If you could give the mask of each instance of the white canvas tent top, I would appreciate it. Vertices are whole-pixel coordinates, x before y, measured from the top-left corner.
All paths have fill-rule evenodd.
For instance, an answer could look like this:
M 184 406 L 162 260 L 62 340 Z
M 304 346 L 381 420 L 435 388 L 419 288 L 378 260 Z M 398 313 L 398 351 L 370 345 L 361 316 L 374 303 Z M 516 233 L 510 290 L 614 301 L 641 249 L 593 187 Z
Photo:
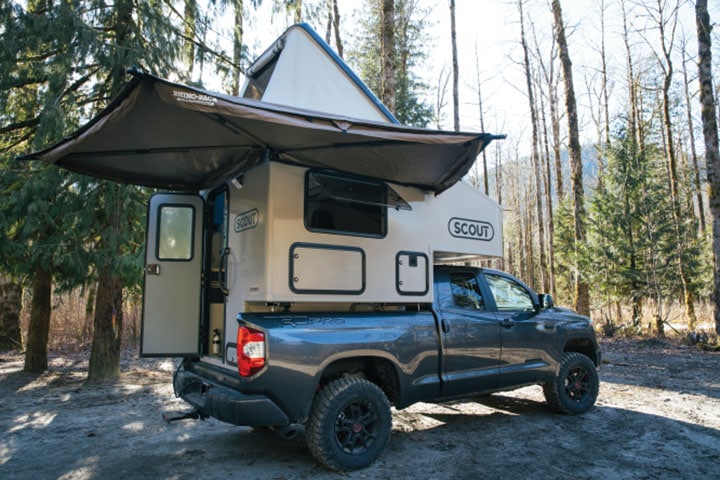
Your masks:
M 291 26 L 246 70 L 246 80 L 241 96 L 278 104 L 377 122 L 399 123 L 393 115 L 343 61 L 318 35 L 311 27 L 304 23 Z

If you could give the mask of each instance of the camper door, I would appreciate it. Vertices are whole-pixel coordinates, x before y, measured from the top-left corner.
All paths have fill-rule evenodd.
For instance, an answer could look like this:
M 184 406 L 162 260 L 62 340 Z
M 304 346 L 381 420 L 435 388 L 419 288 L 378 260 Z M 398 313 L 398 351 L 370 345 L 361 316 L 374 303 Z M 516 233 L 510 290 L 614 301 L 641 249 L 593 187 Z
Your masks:
M 199 355 L 203 256 L 203 227 L 204 201 L 200 196 L 184 194 L 156 194 L 150 200 L 148 216 L 141 352 L 141 356 L 192 356 Z

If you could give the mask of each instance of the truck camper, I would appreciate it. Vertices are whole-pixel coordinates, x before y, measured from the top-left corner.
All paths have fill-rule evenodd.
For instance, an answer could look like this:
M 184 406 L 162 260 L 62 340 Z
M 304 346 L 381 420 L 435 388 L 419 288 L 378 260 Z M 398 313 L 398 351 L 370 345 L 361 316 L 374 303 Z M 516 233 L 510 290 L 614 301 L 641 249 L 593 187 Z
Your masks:
M 250 67 L 240 99 L 175 84 L 135 70 L 124 91 L 88 125 L 55 146 L 32 156 L 68 169 L 117 181 L 174 190 L 151 198 L 148 217 L 141 355 L 207 355 L 224 366 L 236 364 L 237 313 L 271 310 L 301 311 L 373 308 L 377 305 L 431 303 L 434 260 L 457 256 L 502 256 L 502 212 L 498 204 L 461 181 L 479 152 L 498 135 L 427 131 L 398 125 L 396 119 L 309 26 L 302 24 L 291 27 Z
M 195 408 L 186 418 L 214 417 L 236 425 L 281 427 L 288 435 L 304 424 L 309 449 L 322 464 L 339 472 L 367 466 L 382 453 L 391 430 L 391 404 L 400 409 L 418 401 L 436 401 L 540 383 L 552 407 L 566 413 L 581 413 L 592 406 L 597 395 L 600 353 L 587 317 L 553 308 L 551 297 L 537 294 L 509 275 L 490 270 L 441 266 L 475 258 L 502 257 L 502 207 L 461 180 L 490 141 L 504 137 L 485 133 L 445 132 L 402 126 L 332 50 L 306 25 L 291 26 L 248 70 L 242 97 L 232 97 L 174 83 L 135 70 L 125 89 L 94 119 L 60 143 L 27 157 L 97 177 L 166 190 L 151 197 L 148 212 L 141 355 L 184 358 L 174 377 L 175 392 Z

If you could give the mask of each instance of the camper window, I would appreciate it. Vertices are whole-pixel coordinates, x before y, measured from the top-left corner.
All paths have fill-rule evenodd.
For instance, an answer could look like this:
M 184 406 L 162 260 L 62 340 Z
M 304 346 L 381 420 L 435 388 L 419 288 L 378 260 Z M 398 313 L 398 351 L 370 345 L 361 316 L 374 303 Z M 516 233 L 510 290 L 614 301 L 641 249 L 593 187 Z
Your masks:
M 377 237 L 384 237 L 387 229 L 387 187 L 384 183 L 357 179 L 326 172 L 309 171 L 306 176 L 305 195 L 305 225 L 308 230 L 316 232 Z
M 160 209 L 158 221 L 159 223 L 156 255 L 159 260 L 166 260 L 187 261 L 192 260 L 193 242 L 194 209 L 192 206 L 168 205 L 162 205 Z

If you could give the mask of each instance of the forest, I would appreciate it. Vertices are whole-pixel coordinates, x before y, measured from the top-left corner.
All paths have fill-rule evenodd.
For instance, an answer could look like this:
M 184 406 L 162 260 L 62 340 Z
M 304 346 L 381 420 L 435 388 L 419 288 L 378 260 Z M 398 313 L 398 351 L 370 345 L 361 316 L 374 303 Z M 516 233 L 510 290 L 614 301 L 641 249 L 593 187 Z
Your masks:
M 48 368 L 48 349 L 90 349 L 89 380 L 118 376 L 121 351 L 137 344 L 143 276 L 145 209 L 152 190 L 89 178 L 37 162 L 19 161 L 18 157 L 49 147 L 102 111 L 126 83 L 131 66 L 170 80 L 228 94 L 238 94 L 245 69 L 276 37 L 267 33 L 302 21 L 313 27 L 403 124 L 443 130 L 482 131 L 508 135 L 480 155 L 466 180 L 504 207 L 505 256 L 489 264 L 517 275 L 538 291 L 551 293 L 557 302 L 592 317 L 602 335 L 687 333 L 714 343 L 720 330 L 720 162 L 717 117 L 720 112 L 718 74 L 720 35 L 712 28 L 720 15 L 720 5 L 706 0 L 483 0 L 355 0 L 115 0 L 0 0 L 0 274 L 0 350 L 24 350 L 26 372 L 42 372 Z M 467 16 L 481 14 L 480 4 L 503 15 L 501 26 L 468 28 Z M 481 36 L 497 35 L 500 27 L 509 40 L 497 48 L 478 48 Z M 500 65 L 490 52 L 502 49 Z

